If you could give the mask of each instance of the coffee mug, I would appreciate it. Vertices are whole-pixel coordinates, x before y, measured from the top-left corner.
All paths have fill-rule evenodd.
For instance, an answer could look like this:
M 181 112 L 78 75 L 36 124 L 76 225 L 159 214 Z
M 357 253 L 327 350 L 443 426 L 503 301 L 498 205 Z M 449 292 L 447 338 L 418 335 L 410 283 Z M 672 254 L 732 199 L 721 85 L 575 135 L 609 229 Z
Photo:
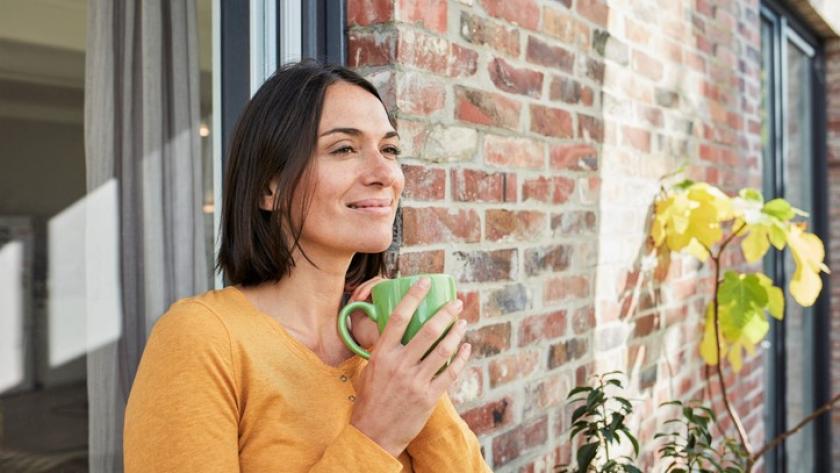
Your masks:
M 448 303 L 456 300 L 457 296 L 454 278 L 446 274 L 423 274 L 414 276 L 403 277 L 382 281 L 375 285 L 371 291 L 372 303 L 362 301 L 352 302 L 341 309 L 338 319 L 338 328 L 341 337 L 349 349 L 358 355 L 366 359 L 370 359 L 370 353 L 359 345 L 353 338 L 347 326 L 347 319 L 354 310 L 361 310 L 372 320 L 376 323 L 380 334 L 384 331 L 389 317 L 410 288 L 422 278 L 429 278 L 430 286 L 427 294 L 420 303 L 411 318 L 402 338 L 402 344 L 405 345 L 413 338 L 423 325 Z M 452 325 L 451 323 L 441 336 L 424 355 L 426 356 L 448 332 Z

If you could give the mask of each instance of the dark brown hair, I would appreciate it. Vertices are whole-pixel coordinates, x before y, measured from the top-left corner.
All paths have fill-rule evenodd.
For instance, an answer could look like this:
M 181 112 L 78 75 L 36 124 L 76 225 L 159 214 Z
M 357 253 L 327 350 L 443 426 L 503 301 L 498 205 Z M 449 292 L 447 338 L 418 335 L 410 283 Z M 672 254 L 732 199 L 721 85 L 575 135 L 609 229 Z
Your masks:
M 289 274 L 294 266 L 293 252 L 298 245 L 309 200 L 308 194 L 299 199 L 303 219 L 295 224 L 292 219 L 292 200 L 299 185 L 307 176 L 311 156 L 316 148 L 318 130 L 327 86 L 340 81 L 356 85 L 382 100 L 374 86 L 355 72 L 342 66 L 322 64 L 312 60 L 283 65 L 262 85 L 243 110 L 233 133 L 224 175 L 219 254 L 216 265 L 230 283 L 249 286 L 268 281 L 278 281 Z M 357 253 L 352 260 L 346 276 L 346 285 L 351 288 L 383 271 L 384 253 Z M 273 177 L 280 179 L 271 212 L 261 209 L 260 203 Z

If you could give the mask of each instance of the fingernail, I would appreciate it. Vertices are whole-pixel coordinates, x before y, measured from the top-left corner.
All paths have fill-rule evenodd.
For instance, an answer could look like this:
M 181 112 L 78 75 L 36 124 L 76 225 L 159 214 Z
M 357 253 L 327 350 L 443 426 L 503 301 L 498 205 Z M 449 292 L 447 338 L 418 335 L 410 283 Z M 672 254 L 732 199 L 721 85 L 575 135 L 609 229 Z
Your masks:
M 454 300 L 452 307 L 454 311 L 459 312 L 463 309 L 463 302 L 460 300 L 456 300 L 455 302 Z
M 418 285 L 421 288 L 428 288 L 430 285 L 430 281 L 429 279 L 424 277 L 419 280 Z
M 463 319 L 462 319 L 457 322 L 457 329 L 460 330 L 464 330 L 467 324 L 467 321 Z

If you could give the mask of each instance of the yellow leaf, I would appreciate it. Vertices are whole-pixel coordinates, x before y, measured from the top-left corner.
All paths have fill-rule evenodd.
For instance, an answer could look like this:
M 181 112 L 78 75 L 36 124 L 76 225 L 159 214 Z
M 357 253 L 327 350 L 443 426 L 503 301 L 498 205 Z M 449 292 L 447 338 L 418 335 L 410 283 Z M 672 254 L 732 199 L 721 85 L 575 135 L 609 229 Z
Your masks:
M 683 249 L 687 252 L 702 262 L 704 262 L 709 258 L 709 254 L 705 247 L 702 246 L 696 239 L 692 239 L 688 245 Z
M 767 228 L 762 225 L 749 225 L 750 233 L 742 240 L 741 245 L 746 261 L 751 263 L 760 260 L 768 250 L 770 245 Z
M 755 273 L 761 284 L 767 291 L 768 301 L 767 309 L 773 317 L 779 320 L 782 320 L 784 316 L 784 294 L 781 288 L 774 286 L 772 280 L 762 273 Z
M 715 341 L 714 311 L 711 301 L 707 307 L 705 318 L 705 324 L 704 335 L 700 347 L 700 353 L 706 363 L 710 365 L 717 365 L 718 361 L 717 347 Z M 721 351 L 725 356 L 725 345 L 722 339 L 721 342 Z
M 795 300 L 805 308 L 813 305 L 822 288 L 822 282 L 818 272 L 822 271 L 828 273 L 828 269 L 823 262 L 825 253 L 822 241 L 816 235 L 805 232 L 798 224 L 788 226 L 787 241 L 792 253 L 796 268 L 790 283 L 790 291 Z

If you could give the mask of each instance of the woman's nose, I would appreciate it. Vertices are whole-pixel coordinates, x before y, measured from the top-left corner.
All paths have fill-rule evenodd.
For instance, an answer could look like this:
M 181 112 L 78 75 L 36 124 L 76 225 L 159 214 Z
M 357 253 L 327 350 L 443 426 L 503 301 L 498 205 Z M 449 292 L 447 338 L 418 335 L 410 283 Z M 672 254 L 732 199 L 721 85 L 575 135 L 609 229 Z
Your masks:
M 398 162 L 392 158 L 376 150 L 368 153 L 367 158 L 364 163 L 363 176 L 366 185 L 380 185 L 384 187 L 391 186 L 402 177 L 402 173 L 401 168 Z

